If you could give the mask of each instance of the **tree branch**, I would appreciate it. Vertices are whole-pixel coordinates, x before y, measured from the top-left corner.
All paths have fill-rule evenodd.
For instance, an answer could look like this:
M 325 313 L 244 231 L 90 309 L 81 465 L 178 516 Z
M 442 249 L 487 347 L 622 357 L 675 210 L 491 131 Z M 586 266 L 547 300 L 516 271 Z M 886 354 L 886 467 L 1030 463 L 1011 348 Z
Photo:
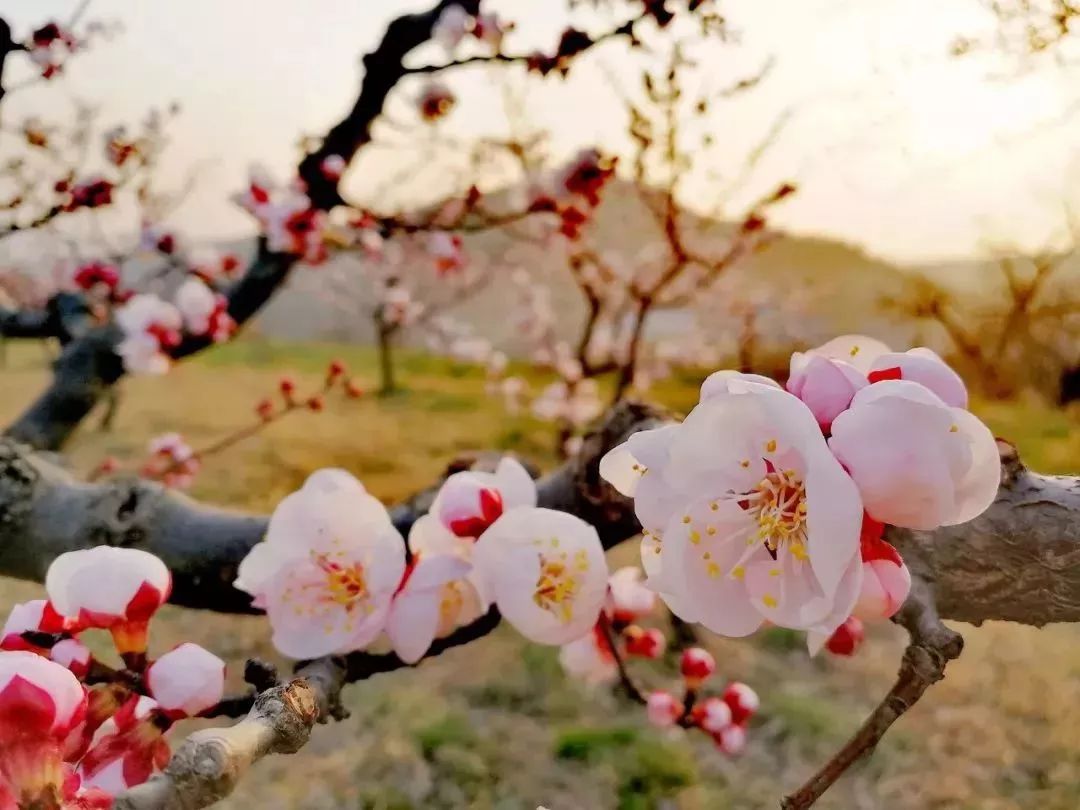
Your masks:
M 922 579 L 915 579 L 909 599 L 893 620 L 908 629 L 910 642 L 903 655 L 897 681 L 856 733 L 811 779 L 781 802 L 781 810 L 807 810 L 858 760 L 871 754 L 890 727 L 919 700 L 928 688 L 944 677 L 946 665 L 959 656 L 963 648 L 963 637 L 945 626 L 939 618 L 930 589 Z

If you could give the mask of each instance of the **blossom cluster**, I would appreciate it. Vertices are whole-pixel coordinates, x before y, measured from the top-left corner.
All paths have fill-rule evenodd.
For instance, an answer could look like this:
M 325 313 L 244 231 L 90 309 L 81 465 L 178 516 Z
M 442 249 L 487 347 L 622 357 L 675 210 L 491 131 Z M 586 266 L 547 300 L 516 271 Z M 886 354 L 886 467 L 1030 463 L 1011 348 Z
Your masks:
M 116 794 L 143 782 L 168 762 L 170 748 L 164 735 L 177 720 L 206 714 L 223 700 L 225 663 L 196 644 L 182 644 L 152 661 L 147 657 L 149 622 L 171 592 L 171 573 L 157 557 L 139 550 L 104 546 L 60 555 L 49 568 L 46 579 L 47 599 L 15 605 L 0 634 L 0 807 L 108 808 Z M 107 630 L 126 667 L 122 673 L 97 660 L 78 637 L 88 630 Z
M 565 644 L 593 630 L 607 594 L 607 567 L 596 529 L 573 515 L 536 507 L 537 490 L 526 469 L 508 457 L 492 473 L 468 471 L 452 474 L 439 490 L 429 511 L 409 529 L 407 543 L 383 505 L 343 469 L 314 472 L 301 489 L 289 496 L 276 508 L 264 539 L 241 564 L 236 586 L 252 595 L 254 605 L 266 610 L 273 629 L 273 643 L 283 653 L 295 659 L 345 653 L 381 643 L 391 646 L 402 660 L 411 664 L 423 657 L 433 641 L 478 618 L 495 605 L 505 619 L 531 640 L 548 644 Z
M 726 636 L 747 636 L 766 623 L 808 631 L 811 650 L 818 650 L 850 616 L 872 621 L 890 616 L 902 605 L 910 587 L 910 575 L 898 551 L 883 538 L 886 526 L 925 530 L 969 521 L 990 506 L 997 492 L 1000 467 L 996 443 L 988 428 L 967 410 L 967 392 L 958 375 L 928 348 L 898 353 L 870 338 L 847 336 L 793 357 L 786 391 L 769 378 L 730 371 L 717 372 L 704 381 L 699 402 L 683 422 L 636 434 L 601 460 L 601 476 L 632 500 L 643 529 L 642 560 L 650 585 L 676 614 Z
M 267 248 L 272 252 L 291 254 L 308 263 L 315 264 L 325 261 L 327 254 L 324 239 L 326 224 L 326 213 L 314 207 L 306 192 L 303 181 L 297 178 L 288 186 L 282 187 L 261 167 L 256 166 L 251 169 L 247 190 L 234 196 L 235 202 L 255 217 L 267 242 Z
M 443 10 L 432 29 L 432 38 L 451 55 L 465 39 L 472 38 L 496 52 L 500 51 L 505 35 L 513 29 L 514 25 L 501 19 L 494 13 L 482 12 L 474 16 L 465 11 L 460 5 L 450 4 Z

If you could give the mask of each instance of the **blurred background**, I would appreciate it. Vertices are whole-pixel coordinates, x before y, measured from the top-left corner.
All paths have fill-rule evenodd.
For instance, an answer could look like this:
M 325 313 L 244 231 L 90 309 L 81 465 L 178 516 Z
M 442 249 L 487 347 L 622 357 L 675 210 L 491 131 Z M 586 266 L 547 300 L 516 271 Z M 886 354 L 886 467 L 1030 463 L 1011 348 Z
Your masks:
M 722 366 L 786 377 L 789 354 L 850 331 L 937 350 L 962 373 L 976 399 L 972 408 L 1041 472 L 1075 472 L 1080 443 L 1080 216 L 1080 9 L 1067 0 L 848 0 L 665 2 L 487 0 L 465 34 L 449 25 L 408 55 L 363 146 L 349 161 L 322 163 L 345 199 L 319 227 L 319 244 L 236 339 L 176 366 L 165 379 L 133 375 L 120 383 L 65 448 L 73 470 L 89 473 L 104 457 L 139 458 L 151 437 L 178 430 L 196 447 L 243 427 L 283 372 L 316 389 L 329 359 L 342 356 L 370 396 L 276 424 L 202 470 L 190 493 L 239 508 L 267 510 L 319 466 L 345 466 L 388 502 L 432 482 L 458 452 L 479 448 L 510 449 L 547 467 L 574 450 L 583 430 L 614 398 L 642 396 L 685 411 L 705 374 Z M 34 42 L 50 20 L 74 35 L 5 59 L 0 108 L 0 311 L 47 309 L 61 292 L 96 295 L 86 267 L 115 267 L 123 288 L 169 297 L 192 269 L 223 285 L 261 250 L 268 226 L 234 199 L 254 185 L 287 189 L 300 161 L 352 107 L 391 19 L 432 8 L 431 0 L 124 3 L 119 0 L 0 0 L 13 42 Z M 224 806 L 282 808 L 768 808 L 831 754 L 888 688 L 902 649 L 902 633 L 884 625 L 853 659 L 807 659 L 802 636 L 773 629 L 741 642 L 710 640 L 724 676 L 753 684 L 764 703 L 745 756 L 728 761 L 705 741 L 648 728 L 638 708 L 567 679 L 553 650 L 529 647 L 509 632 L 349 691 L 352 719 L 319 730 L 301 755 L 264 762 Z M 1074 627 L 964 626 L 965 654 L 868 760 L 821 801 L 822 808 L 1075 808 L 1080 805 L 1080 648 Z M 197 640 L 232 661 L 272 654 L 264 622 L 170 610 L 159 645 Z M 0 344 L 0 419 L 9 424 L 46 387 L 59 342 L 6 336 Z M 33 596 L 36 587 L 4 580 L 0 608 Z M 667 669 L 643 665 L 644 676 L 662 684 Z M 634 36 L 607 36 L 634 18 Z

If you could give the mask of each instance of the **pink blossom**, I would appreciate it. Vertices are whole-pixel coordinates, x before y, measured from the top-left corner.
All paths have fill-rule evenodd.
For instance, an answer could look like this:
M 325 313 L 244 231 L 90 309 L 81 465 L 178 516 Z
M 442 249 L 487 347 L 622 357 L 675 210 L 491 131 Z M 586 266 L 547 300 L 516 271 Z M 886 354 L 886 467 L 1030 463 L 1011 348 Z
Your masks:
M 432 30 L 432 38 L 448 52 L 452 52 L 470 32 L 473 22 L 472 17 L 458 4 L 454 3 L 447 6 L 441 13 Z
M 862 508 L 857 489 L 827 446 L 813 413 L 797 398 L 774 387 L 737 380 L 728 389 L 698 404 L 681 425 L 662 428 L 611 452 L 601 473 L 635 498 L 635 509 L 647 533 L 642 559 L 650 584 L 673 609 L 723 635 L 740 636 L 754 632 L 763 621 L 803 630 L 834 621 L 830 631 L 848 615 L 858 592 L 861 569 L 858 555 Z M 639 466 L 636 486 L 626 472 L 626 462 L 634 458 Z
M 613 683 L 618 678 L 618 671 L 614 656 L 605 636 L 599 628 L 594 628 L 593 632 L 584 634 L 579 638 L 560 646 L 559 659 L 564 670 L 568 675 L 591 685 L 601 685 Z
M 439 276 L 445 276 L 460 271 L 464 266 L 466 261 L 461 237 L 444 231 L 434 231 L 428 236 L 427 249 L 435 260 L 436 270 Z
M 892 379 L 903 379 L 924 385 L 951 407 L 968 408 L 968 394 L 965 384 L 958 374 L 943 361 L 941 357 L 928 348 L 920 347 L 901 353 L 888 353 L 878 356 L 874 361 L 868 376 L 871 383 Z
M 386 627 L 386 633 L 396 654 L 406 663 L 413 664 L 421 659 L 439 633 L 442 618 L 457 606 L 454 600 L 453 584 L 461 581 L 471 570 L 470 562 L 453 553 L 435 554 L 417 553 L 414 549 L 414 556 L 392 601 Z
M 574 515 L 543 508 L 521 507 L 506 511 L 476 542 L 473 560 L 485 600 L 494 602 L 505 619 L 528 639 L 542 644 L 565 644 L 591 631 L 596 624 L 607 594 L 608 571 L 602 545 L 594 527 Z
M 606 610 L 613 622 L 621 623 L 631 623 L 653 612 L 656 602 L 656 594 L 642 582 L 642 570 L 636 566 L 628 566 L 616 570 L 609 579 L 609 592 Z
M 115 714 L 101 725 L 95 733 L 89 749 L 80 762 L 77 772 L 84 786 L 101 790 L 113 796 L 146 781 L 168 763 L 171 751 L 163 733 L 169 724 L 163 717 L 155 701 L 145 696 L 132 696 Z
M 888 380 L 868 386 L 857 394 L 848 410 L 835 420 L 829 446 L 857 484 L 867 513 L 873 519 L 886 524 L 925 530 L 966 522 L 981 514 L 994 500 L 999 485 L 1000 471 L 999 453 L 992 434 L 984 424 L 966 410 L 949 406 L 926 387 L 910 381 Z
M 646 712 L 649 722 L 656 726 L 661 728 L 673 726 L 682 715 L 684 710 L 683 705 L 668 692 L 658 690 L 650 693 L 647 698 L 646 707 Z
M 62 749 L 65 738 L 76 731 L 86 715 L 87 701 L 85 691 L 73 674 L 63 667 L 32 652 L 0 652 L 0 806 L 5 808 L 57 806 L 56 797 L 61 798 L 60 809 L 69 810 L 78 806 L 66 800 L 74 798 L 63 757 Z
M 163 712 L 172 719 L 197 716 L 219 704 L 223 698 L 225 683 L 225 662 L 198 645 L 184 642 L 159 658 L 148 669 L 145 678 L 147 687 Z
M 115 321 L 122 331 L 123 337 L 116 350 L 128 371 L 134 373 L 165 374 L 171 366 L 170 352 L 180 344 L 181 338 L 180 331 L 183 320 L 181 313 L 172 305 L 151 294 L 140 294 L 134 296 L 115 312 Z
M 803 401 L 814 415 L 823 430 L 828 431 L 834 419 L 848 408 L 856 392 L 869 384 L 865 375 L 849 363 L 815 354 L 797 352 L 792 355 L 787 390 Z
M 48 569 L 45 586 L 51 602 L 59 614 L 78 621 L 81 626 L 110 629 L 118 651 L 122 654 L 138 654 L 146 651 L 148 621 L 169 596 L 171 589 L 171 575 L 161 560 L 149 553 L 136 549 L 99 546 L 93 548 L 65 553 L 56 558 Z
M 896 549 L 882 538 L 883 525 L 865 517 L 861 543 L 861 556 L 863 563 L 863 573 L 861 590 L 853 612 L 855 616 L 870 621 L 892 617 L 900 608 L 907 598 L 911 585 L 910 572 Z
M 236 323 L 228 313 L 228 302 L 224 295 L 216 293 L 200 278 L 191 276 L 177 290 L 175 303 L 182 316 L 185 327 L 191 334 L 209 337 L 214 342 L 226 342 L 236 330 Z
M 365 648 L 384 631 L 394 595 L 405 573 L 405 542 L 392 523 L 386 509 L 357 480 L 343 470 L 327 469 L 312 473 L 301 489 L 285 498 L 274 511 L 263 542 L 255 546 L 241 564 L 235 586 L 254 596 L 254 605 L 266 609 L 273 631 L 273 644 L 285 655 L 300 659 L 344 653 Z

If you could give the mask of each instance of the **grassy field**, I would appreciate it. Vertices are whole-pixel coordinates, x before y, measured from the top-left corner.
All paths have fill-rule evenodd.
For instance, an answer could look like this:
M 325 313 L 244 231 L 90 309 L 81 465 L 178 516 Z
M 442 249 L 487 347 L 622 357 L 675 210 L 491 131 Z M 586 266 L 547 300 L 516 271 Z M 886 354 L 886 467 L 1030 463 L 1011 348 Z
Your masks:
M 836 748 L 889 686 L 902 646 L 902 632 L 888 625 L 875 628 L 861 653 L 853 660 L 807 659 L 801 635 L 773 629 L 747 641 L 710 640 L 723 676 L 748 681 L 764 701 L 744 757 L 727 761 L 701 736 L 650 729 L 639 709 L 608 693 L 588 690 L 563 677 L 553 650 L 525 644 L 509 629 L 408 671 L 378 677 L 347 690 L 352 719 L 318 729 L 302 754 L 261 762 L 225 808 L 379 808 L 478 808 L 532 810 L 540 803 L 554 810 L 770 808 Z M 978 628 L 960 626 L 968 646 L 943 683 L 898 724 L 875 755 L 833 790 L 819 806 L 833 810 L 927 810 L 931 808 L 1076 810 L 1080 796 L 1080 629 L 1068 626 L 1032 628 L 993 624 Z M 191 494 L 203 499 L 249 510 L 267 510 L 312 470 L 330 465 L 348 468 L 388 502 L 430 482 L 458 451 L 491 447 L 513 450 L 546 466 L 552 464 L 550 428 L 523 417 L 506 417 L 498 403 L 483 396 L 480 373 L 419 356 L 404 358 L 401 376 L 409 391 L 390 399 L 330 400 L 323 415 L 296 414 L 207 465 Z M 113 432 L 97 432 L 92 419 L 71 446 L 71 468 L 87 471 L 106 453 L 137 460 L 151 435 L 178 429 L 198 447 L 250 421 L 255 401 L 274 391 L 277 374 L 287 371 L 314 389 L 329 358 L 342 355 L 362 378 L 374 379 L 374 356 L 365 349 L 324 346 L 274 346 L 251 340 L 208 352 L 176 369 L 168 379 L 126 380 Z M 1070 471 L 1080 456 L 1080 417 L 1027 402 L 976 407 L 997 433 L 1015 441 L 1029 464 L 1045 471 Z M 164 649 L 182 640 L 198 641 L 230 660 L 236 673 L 247 656 L 274 658 L 265 622 L 169 608 L 155 624 L 154 648 Z M 0 418 L 5 423 L 39 392 L 47 380 L 46 359 L 39 346 L 8 347 Z M 696 381 L 684 379 L 652 393 L 676 409 L 694 401 Z M 36 585 L 2 580 L 0 611 L 42 592 Z M 659 665 L 642 669 L 643 680 L 662 686 L 672 671 Z M 628 546 L 612 553 L 615 562 L 631 561 L 635 551 Z

